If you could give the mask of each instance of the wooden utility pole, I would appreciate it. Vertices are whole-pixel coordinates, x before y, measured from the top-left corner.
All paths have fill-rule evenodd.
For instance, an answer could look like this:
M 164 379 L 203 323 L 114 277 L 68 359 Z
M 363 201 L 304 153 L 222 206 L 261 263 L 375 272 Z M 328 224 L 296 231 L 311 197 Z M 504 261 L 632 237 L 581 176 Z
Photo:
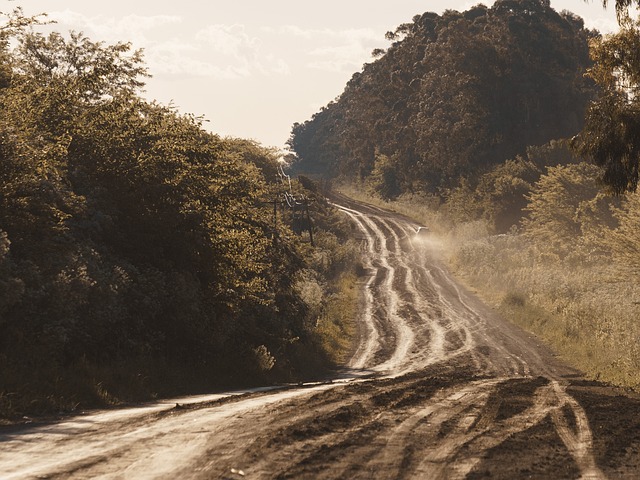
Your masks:
M 311 245 L 314 246 L 313 233 L 313 228 L 309 212 L 309 203 L 307 199 L 305 197 L 304 203 L 306 215 L 307 219 L 306 220 L 309 236 Z
M 274 223 L 273 230 L 273 240 L 274 244 L 277 243 L 277 234 L 278 236 L 277 229 L 277 198 L 275 198 L 273 202 L 273 219 Z

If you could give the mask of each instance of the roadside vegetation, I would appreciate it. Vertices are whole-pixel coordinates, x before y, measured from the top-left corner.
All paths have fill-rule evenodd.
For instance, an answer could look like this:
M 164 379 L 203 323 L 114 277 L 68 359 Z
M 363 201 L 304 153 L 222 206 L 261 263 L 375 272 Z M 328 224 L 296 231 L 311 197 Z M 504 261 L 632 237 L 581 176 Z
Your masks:
M 456 230 L 467 229 L 467 235 L 461 238 L 454 234 L 449 240 L 451 264 L 460 275 L 507 318 L 540 335 L 568 360 L 594 378 L 638 389 L 640 385 L 640 350 L 637 340 L 640 336 L 640 326 L 637 321 L 640 310 L 640 286 L 637 281 L 638 270 L 630 267 L 629 257 L 638 251 L 637 225 L 640 212 L 637 194 L 630 194 L 624 200 L 601 194 L 597 182 L 598 170 L 591 164 L 582 163 L 552 168 L 535 183 L 529 195 L 528 213 L 519 228 L 507 234 L 487 235 L 491 228 L 483 219 L 473 224 L 460 224 Z
M 401 25 L 392 37 L 400 40 L 351 80 L 341 97 L 296 129 L 290 143 L 301 158 L 299 165 L 303 171 L 307 162 L 330 179 L 347 195 L 393 209 L 429 226 L 444 259 L 464 282 L 509 319 L 540 336 L 568 361 L 594 378 L 640 391 L 640 240 L 640 195 L 637 190 L 640 155 L 640 60 L 640 24 L 625 13 L 633 1 L 616 1 L 621 29 L 618 34 L 605 36 L 582 28 L 582 20 L 568 12 L 556 13 L 545 0 L 500 0 L 489 9 L 477 6 L 468 11 L 416 16 L 413 24 Z M 515 70 L 530 80 L 545 71 L 544 85 L 551 85 L 565 101 L 562 108 L 532 90 L 523 93 L 526 83 L 506 92 L 515 94 L 512 114 L 487 95 L 486 75 L 470 70 L 469 56 L 486 59 L 482 68 L 494 73 L 503 70 L 500 81 L 507 82 Z M 461 36 L 448 36 L 455 29 L 473 37 L 468 44 L 480 49 L 488 32 L 496 32 L 492 56 L 467 49 L 457 52 L 447 46 Z M 448 71 L 464 72 L 464 81 L 433 85 L 440 65 L 463 65 Z M 401 96 L 421 109 L 417 113 L 397 102 L 387 103 L 398 85 L 409 85 Z M 427 60 L 422 69 L 405 65 L 406 55 L 419 49 Z M 544 115 L 551 104 L 555 121 L 572 116 L 578 120 L 556 125 Z M 515 130 L 496 130 L 508 113 Z M 508 54 L 500 48 L 500 39 L 510 38 Z M 479 129 L 473 126 L 478 114 L 486 120 Z M 522 50 L 529 52 L 524 57 L 506 57 Z M 584 59 L 581 49 L 589 47 L 590 59 Z M 342 129 L 342 123 L 355 118 L 350 128 Z M 353 98 L 361 98 L 361 108 L 356 108 Z M 571 88 L 577 88 L 582 94 L 571 96 Z M 337 131 L 345 132 L 343 137 L 330 136 Z M 576 77 L 585 79 L 578 88 Z M 586 109 L 579 104 L 587 97 Z
M 12 418 L 227 387 L 317 378 L 327 373 L 350 346 L 358 253 L 349 238 L 349 228 L 310 183 L 286 182 L 280 171 L 277 152 L 247 140 L 220 137 L 204 130 L 201 119 L 143 99 L 141 93 L 148 73 L 141 54 L 124 43 L 110 45 L 94 42 L 79 33 L 42 35 L 30 29 L 46 17 L 26 18 L 19 8 L 4 17 L 0 29 L 0 417 Z M 293 208 L 297 200 L 308 206 L 315 230 L 314 245 Z
M 595 65 L 588 72 L 600 89 L 600 94 L 587 111 L 585 129 L 570 142 L 576 157 L 594 161 L 576 163 L 576 158 L 547 167 L 543 174 L 526 188 L 524 216 L 507 235 L 484 235 L 456 244 L 452 258 L 453 265 L 481 291 L 499 305 L 504 314 L 544 337 L 566 357 L 593 377 L 640 390 L 640 309 L 639 258 L 640 196 L 637 192 L 640 140 L 639 113 L 640 62 L 636 59 L 640 46 L 640 23 L 622 15 L 620 33 L 591 41 L 591 55 Z M 496 231 L 497 224 L 485 213 L 482 218 L 489 221 L 488 232 Z
M 627 194 L 624 198 L 605 194 L 598 180 L 601 171 L 592 164 L 581 162 L 539 169 L 539 178 L 528 185 L 524 193 L 523 217 L 505 233 L 497 234 L 492 214 L 497 205 L 489 202 L 487 211 L 480 204 L 485 192 L 465 185 L 464 189 L 454 189 L 442 200 L 414 195 L 403 195 L 387 202 L 363 186 L 345 185 L 336 187 L 348 196 L 402 213 L 431 228 L 434 252 L 439 253 L 458 278 L 508 319 L 541 337 L 570 363 L 582 370 L 590 377 L 640 391 L 640 342 L 640 285 L 637 280 L 640 269 L 640 242 L 637 235 L 640 224 L 640 194 Z M 503 166 L 497 166 L 504 176 L 497 176 L 495 184 L 516 184 Z

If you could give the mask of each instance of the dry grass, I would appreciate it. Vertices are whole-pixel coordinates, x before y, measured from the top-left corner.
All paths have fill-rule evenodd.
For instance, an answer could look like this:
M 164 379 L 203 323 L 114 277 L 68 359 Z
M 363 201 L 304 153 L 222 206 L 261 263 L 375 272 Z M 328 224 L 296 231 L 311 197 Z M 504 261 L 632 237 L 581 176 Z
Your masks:
M 577 258 L 561 259 L 539 253 L 518 235 L 503 236 L 485 237 L 475 241 L 464 241 L 456 244 L 450 258 L 454 271 L 461 275 L 487 300 L 499 308 L 503 315 L 545 339 L 568 361 L 593 378 L 640 390 L 640 325 L 636 320 L 640 314 L 640 285 L 621 274 L 612 262 L 585 262 Z
M 336 286 L 337 293 L 330 296 L 318 321 L 316 332 L 319 334 L 323 349 L 335 364 L 343 364 L 351 350 L 356 328 L 355 320 L 357 316 L 358 298 L 357 277 L 353 274 L 348 274 L 340 277 Z
M 396 201 L 386 202 L 373 198 L 352 187 L 341 187 L 341 191 L 350 197 L 393 210 L 428 225 L 442 236 L 449 264 L 456 275 L 475 290 L 487 302 L 498 308 L 504 317 L 539 335 L 566 360 L 592 378 L 640 391 L 640 282 L 609 256 L 594 257 L 577 247 L 573 248 L 574 253 L 564 258 L 536 246 L 519 234 L 489 235 L 490 230 L 483 221 L 454 225 L 433 208 L 433 201 L 426 198 L 402 197 Z

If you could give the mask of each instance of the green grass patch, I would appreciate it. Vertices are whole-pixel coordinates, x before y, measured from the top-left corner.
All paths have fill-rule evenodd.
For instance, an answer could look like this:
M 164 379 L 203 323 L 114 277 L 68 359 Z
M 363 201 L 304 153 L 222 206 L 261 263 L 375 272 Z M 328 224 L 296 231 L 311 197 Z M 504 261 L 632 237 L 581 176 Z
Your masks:
M 336 293 L 332 294 L 326 304 L 323 312 L 318 321 L 316 332 L 319 336 L 322 347 L 334 364 L 342 364 L 347 360 L 347 356 L 351 352 L 356 330 L 356 322 L 359 292 L 356 275 L 352 273 L 341 275 L 336 285 Z

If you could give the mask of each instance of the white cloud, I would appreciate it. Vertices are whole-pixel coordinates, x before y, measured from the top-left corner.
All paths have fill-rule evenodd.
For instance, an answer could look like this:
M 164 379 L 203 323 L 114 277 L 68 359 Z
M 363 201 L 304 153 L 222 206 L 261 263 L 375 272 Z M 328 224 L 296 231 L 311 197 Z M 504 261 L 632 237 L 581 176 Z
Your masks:
M 204 43 L 218 53 L 238 58 L 256 55 L 259 49 L 259 41 L 255 38 L 250 37 L 247 33 L 243 25 L 236 24 L 232 25 L 212 25 L 196 33 L 196 39 Z
M 56 21 L 58 25 L 63 25 L 71 29 L 83 31 L 88 34 L 92 33 L 101 40 L 110 41 L 131 41 L 138 47 L 144 47 L 148 40 L 145 34 L 150 31 L 169 25 L 181 24 L 183 20 L 180 16 L 166 15 L 155 15 L 151 16 L 129 15 L 119 18 L 100 16 L 88 17 L 70 10 L 49 13 L 49 18 Z
M 177 40 L 173 40 L 155 44 L 146 50 L 146 59 L 152 74 L 186 75 L 190 76 L 211 77 L 219 79 L 227 80 L 240 78 L 248 74 L 246 68 L 227 65 L 226 67 L 215 65 L 205 60 L 201 59 L 202 55 L 201 49 L 198 45 Z
M 319 59 L 306 64 L 308 67 L 316 69 L 337 72 L 353 71 L 361 68 L 363 63 L 370 59 L 372 48 L 359 44 L 355 43 L 333 47 L 323 47 L 312 50 L 309 54 Z
M 264 72 L 266 75 L 274 74 L 283 76 L 291 74 L 291 69 L 288 63 L 284 60 L 273 55 L 267 55 L 265 59 L 268 67 Z
M 618 31 L 620 27 L 616 21 L 612 19 L 601 18 L 592 20 L 590 19 L 584 19 L 586 28 L 593 28 L 604 34 L 614 33 Z
M 63 31 L 69 29 L 82 31 L 92 39 L 110 42 L 130 41 L 135 49 L 143 48 L 146 62 L 152 75 L 166 74 L 211 77 L 217 79 L 228 80 L 248 77 L 255 74 L 268 76 L 273 75 L 289 75 L 290 68 L 286 61 L 272 52 L 265 52 L 260 39 L 250 34 L 245 26 L 240 24 L 222 25 L 212 25 L 200 30 L 184 29 L 185 23 L 183 17 L 171 15 L 153 15 L 149 16 L 129 15 L 120 18 L 101 16 L 90 17 L 68 10 L 50 13 L 49 18 L 58 22 L 53 28 Z
M 231 66 L 221 67 L 189 57 L 181 57 L 175 58 L 158 56 L 154 60 L 154 64 L 158 67 L 154 70 L 164 74 L 185 76 L 185 74 L 193 76 L 208 77 L 224 80 L 233 80 L 245 77 L 249 74 L 248 70 L 241 67 L 235 67 Z
M 277 28 L 269 27 L 264 27 L 263 31 L 270 33 L 284 35 L 289 35 L 309 39 L 339 40 L 354 41 L 381 41 L 380 35 L 373 30 L 368 28 L 334 30 L 336 29 L 306 29 L 293 25 L 286 25 Z
M 291 69 L 285 60 L 278 57 L 273 53 L 265 52 L 261 40 L 249 34 L 245 26 L 240 24 L 228 25 L 218 25 L 210 25 L 196 34 L 196 40 L 201 43 L 203 49 L 207 51 L 207 56 L 220 63 L 227 64 L 230 69 L 240 76 L 248 76 L 256 72 L 267 76 L 274 75 L 288 75 Z
M 371 59 L 371 52 L 374 48 L 379 47 L 386 42 L 380 33 L 368 28 L 335 30 L 331 29 L 305 29 L 291 25 L 269 29 L 270 33 L 287 36 L 296 37 L 308 42 L 310 46 L 305 54 L 315 59 L 306 63 L 308 68 L 334 72 L 348 72 L 360 69 L 363 63 Z M 323 47 L 316 47 L 319 43 Z

